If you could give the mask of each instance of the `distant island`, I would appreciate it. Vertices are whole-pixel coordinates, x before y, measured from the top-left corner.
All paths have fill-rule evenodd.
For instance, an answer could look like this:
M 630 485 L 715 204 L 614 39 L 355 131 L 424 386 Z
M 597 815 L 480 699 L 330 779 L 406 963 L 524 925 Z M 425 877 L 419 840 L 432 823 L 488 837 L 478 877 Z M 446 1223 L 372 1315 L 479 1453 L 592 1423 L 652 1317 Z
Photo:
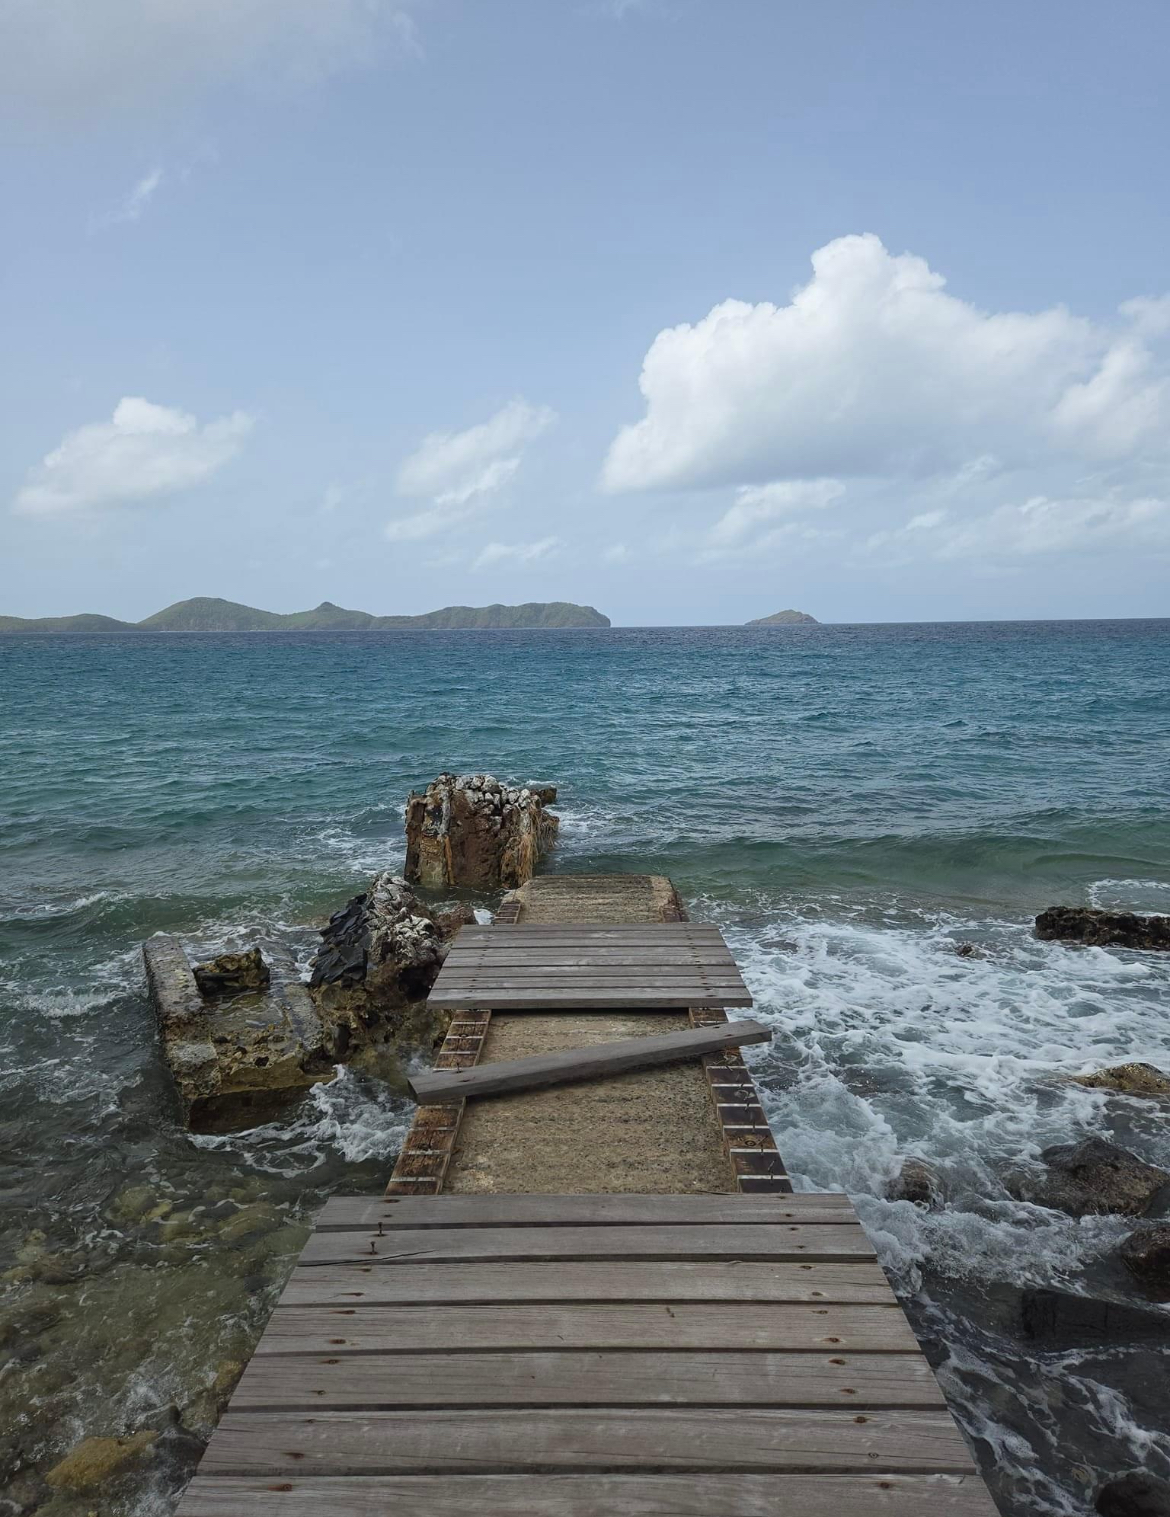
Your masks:
M 348 610 L 326 601 L 313 610 L 287 614 L 273 613 L 214 597 L 198 597 L 181 601 L 136 623 L 90 613 L 60 617 L 24 618 L 0 615 L 0 633 L 91 633 L 327 631 L 552 629 L 611 626 L 610 619 L 592 607 L 563 602 L 530 603 L 514 606 L 495 604 L 485 607 L 452 606 L 419 615 L 377 616 L 362 611 Z
M 792 609 L 785 609 L 768 616 L 750 621 L 745 625 L 752 626 L 780 626 L 803 625 L 820 625 L 816 618 L 807 613 Z

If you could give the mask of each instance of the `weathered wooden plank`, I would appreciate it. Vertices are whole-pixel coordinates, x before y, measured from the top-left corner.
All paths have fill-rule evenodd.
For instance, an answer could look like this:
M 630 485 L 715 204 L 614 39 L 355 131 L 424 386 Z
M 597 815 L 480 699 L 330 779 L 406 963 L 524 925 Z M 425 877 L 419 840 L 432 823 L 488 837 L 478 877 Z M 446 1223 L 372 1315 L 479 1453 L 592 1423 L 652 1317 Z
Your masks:
M 800 1193 L 777 1197 L 750 1197 L 734 1194 L 567 1194 L 450 1194 L 424 1198 L 390 1197 L 332 1197 L 317 1217 L 316 1230 L 374 1230 L 377 1225 L 418 1228 L 499 1225 L 570 1225 L 727 1224 L 848 1222 L 856 1219 L 849 1198 L 841 1193 Z
M 793 1225 L 625 1227 L 489 1227 L 470 1229 L 389 1230 L 384 1233 L 314 1233 L 301 1255 L 301 1266 L 347 1262 L 393 1266 L 395 1262 L 416 1263 L 514 1259 L 547 1260 L 575 1258 L 650 1259 L 708 1258 L 745 1259 L 874 1258 L 874 1251 L 860 1225 Z
M 457 1468 L 463 1473 L 556 1470 L 777 1470 L 965 1472 L 973 1469 L 967 1448 L 946 1412 L 900 1411 L 860 1414 L 839 1410 L 640 1408 L 570 1410 L 556 1408 L 484 1411 L 370 1412 L 358 1415 L 320 1410 L 312 1415 L 228 1411 L 212 1439 L 201 1466 L 205 1474 L 393 1474 Z
M 428 998 L 428 1004 L 437 1011 L 479 1008 L 513 1012 L 572 1010 L 656 1011 L 701 1008 L 749 1007 L 754 1003 L 750 994 L 708 993 L 702 986 L 680 985 L 674 990 L 643 990 L 617 986 L 612 989 L 600 987 L 583 987 L 572 992 L 543 990 L 497 992 L 486 986 L 477 991 L 455 989 L 449 992 L 435 989 Z
M 504 968 L 490 963 L 480 966 L 457 965 L 443 971 L 446 984 L 476 985 L 486 981 L 506 987 L 540 986 L 545 984 L 574 986 L 586 980 L 603 984 L 651 985 L 702 982 L 715 986 L 738 987 L 742 982 L 738 974 L 714 968 L 707 970 L 695 965 L 684 966 L 628 965 L 615 967 L 602 963 L 592 965 L 554 966 L 535 960 L 532 964 Z
M 451 1104 L 468 1098 L 523 1090 L 613 1075 L 621 1072 L 665 1064 L 740 1045 L 771 1041 L 772 1030 L 750 1020 L 708 1028 L 691 1029 L 654 1037 L 625 1039 L 525 1058 L 484 1064 L 466 1070 L 433 1072 L 412 1077 L 407 1084 L 417 1103 Z
M 197 1476 L 185 1493 L 175 1517 L 238 1517 L 254 1509 L 265 1517 L 387 1517 L 587 1517 L 799 1517 L 998 1517 L 979 1476 L 872 1474 L 845 1476 L 794 1473 L 690 1475 L 594 1475 L 477 1475 L 355 1476 L 339 1479 L 290 1477 L 274 1484 L 269 1477 L 220 1478 Z
M 697 961 L 694 949 L 678 946 L 617 947 L 609 946 L 594 951 L 548 946 L 544 947 L 500 948 L 490 951 L 470 950 L 453 955 L 457 968 L 478 967 L 489 964 L 500 968 L 523 967 L 536 963 L 559 967 L 573 968 L 604 963 L 606 967 L 617 968 L 649 964 L 667 967 L 693 967 Z
M 633 1263 L 595 1261 L 536 1263 L 397 1264 L 390 1270 L 368 1264 L 324 1266 L 294 1270 L 281 1298 L 281 1306 L 354 1308 L 381 1305 L 458 1303 L 657 1302 L 821 1302 L 892 1303 L 894 1298 L 885 1275 L 876 1261 L 776 1263 L 719 1260 Z M 275 1317 L 258 1350 L 264 1353 L 280 1319 Z
M 252 1360 L 232 1398 L 232 1410 L 386 1409 L 440 1407 L 687 1405 L 904 1407 L 943 1407 L 945 1403 L 928 1363 L 917 1354 L 846 1354 L 715 1351 L 504 1352 L 421 1354 L 356 1352 L 336 1346 L 320 1354 L 269 1354 Z
M 280 1305 L 262 1339 L 258 1354 L 355 1349 L 364 1353 L 437 1352 L 446 1349 L 517 1351 L 584 1349 L 744 1349 L 789 1352 L 916 1354 L 918 1345 L 900 1308 L 894 1303 L 871 1305 L 776 1304 L 765 1311 L 748 1311 L 732 1303 L 593 1303 L 375 1306 L 351 1299 L 348 1309 L 311 1310 Z

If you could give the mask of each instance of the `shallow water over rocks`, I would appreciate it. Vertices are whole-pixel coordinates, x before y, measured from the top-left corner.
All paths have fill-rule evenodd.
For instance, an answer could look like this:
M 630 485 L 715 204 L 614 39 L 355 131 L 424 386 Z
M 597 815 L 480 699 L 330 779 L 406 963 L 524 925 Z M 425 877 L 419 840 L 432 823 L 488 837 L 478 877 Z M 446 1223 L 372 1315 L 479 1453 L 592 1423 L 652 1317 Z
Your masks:
M 553 868 L 669 873 L 693 911 L 723 925 L 776 1042 L 750 1056 L 785 1159 L 802 1187 L 848 1190 L 892 1275 L 1006 1514 L 1084 1514 L 1100 1484 L 1140 1468 L 1170 1480 L 1164 1408 L 1170 1310 L 1149 1299 L 1115 1253 L 1135 1218 L 1069 1215 L 1012 1198 L 1003 1177 L 1049 1147 L 1097 1136 L 1170 1167 L 1168 1103 L 1075 1084 L 1071 1076 L 1130 1061 L 1170 1068 L 1170 956 L 1036 942 L 1030 918 L 1051 900 L 1161 912 L 1170 907 L 1170 623 L 666 632 L 0 639 L 0 1471 L 9 1507 L 80 1517 L 93 1498 L 47 1487 L 42 1479 L 83 1437 L 159 1433 L 103 1496 L 103 1516 L 167 1514 L 325 1196 L 382 1188 L 410 1114 L 392 1084 L 350 1068 L 276 1122 L 244 1133 L 186 1134 L 158 1057 L 137 947 L 154 930 L 176 932 L 196 958 L 276 937 L 306 966 L 321 922 L 379 869 L 402 867 L 404 795 L 444 768 L 557 778 L 563 823 Z M 883 1198 L 907 1155 L 931 1162 L 946 1198 L 933 1208 Z M 1119 1308 L 1098 1332 L 1059 1300 L 1080 1293 Z

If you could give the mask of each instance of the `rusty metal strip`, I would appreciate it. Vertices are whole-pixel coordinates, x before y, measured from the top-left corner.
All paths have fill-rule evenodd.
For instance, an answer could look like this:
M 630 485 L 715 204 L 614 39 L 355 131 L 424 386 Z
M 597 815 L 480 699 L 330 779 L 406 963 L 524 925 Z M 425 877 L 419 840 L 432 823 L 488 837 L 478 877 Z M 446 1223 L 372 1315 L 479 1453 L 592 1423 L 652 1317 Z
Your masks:
M 436 1195 L 440 1193 L 456 1143 L 465 1103 L 448 1106 L 423 1106 L 418 1108 L 386 1189 L 385 1195 Z M 433 1066 L 436 1070 L 473 1067 L 480 1058 L 491 1017 L 491 1011 L 454 1012 L 445 1038 Z

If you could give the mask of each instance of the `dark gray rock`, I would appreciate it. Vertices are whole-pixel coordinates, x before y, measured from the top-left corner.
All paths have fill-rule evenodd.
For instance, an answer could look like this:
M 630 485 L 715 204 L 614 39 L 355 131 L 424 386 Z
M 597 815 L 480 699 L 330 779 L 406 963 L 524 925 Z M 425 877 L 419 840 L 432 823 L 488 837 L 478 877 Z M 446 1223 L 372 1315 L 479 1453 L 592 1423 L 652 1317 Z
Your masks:
M 1020 1296 L 1020 1324 L 1022 1336 L 1034 1344 L 1061 1349 L 1102 1344 L 1109 1346 L 1121 1343 L 1165 1343 L 1170 1341 L 1170 1315 L 1154 1310 L 1090 1296 L 1044 1288 L 1026 1288 Z
M 1118 1250 L 1118 1257 L 1151 1297 L 1157 1300 L 1170 1300 L 1170 1224 L 1164 1223 L 1135 1230 L 1123 1241 Z
M 1095 1502 L 1095 1510 L 1102 1517 L 1170 1517 L 1170 1485 L 1142 1471 L 1135 1471 L 1110 1481 L 1098 1489 Z
M 1007 1172 L 1004 1179 L 1008 1192 L 1020 1200 L 1066 1212 L 1071 1215 L 1110 1214 L 1141 1215 L 1148 1211 L 1162 1189 L 1170 1184 L 1170 1173 L 1148 1164 L 1130 1152 L 1095 1136 L 1076 1144 L 1057 1145 L 1044 1150 L 1041 1157 L 1047 1168 L 1043 1173 L 1021 1168 Z
M 1035 919 L 1036 936 L 1044 941 L 1060 940 L 1080 943 L 1090 946 L 1115 946 L 1133 949 L 1170 950 L 1170 916 L 1140 916 L 1133 913 L 1108 911 L 1091 908 L 1054 906 L 1045 909 Z

